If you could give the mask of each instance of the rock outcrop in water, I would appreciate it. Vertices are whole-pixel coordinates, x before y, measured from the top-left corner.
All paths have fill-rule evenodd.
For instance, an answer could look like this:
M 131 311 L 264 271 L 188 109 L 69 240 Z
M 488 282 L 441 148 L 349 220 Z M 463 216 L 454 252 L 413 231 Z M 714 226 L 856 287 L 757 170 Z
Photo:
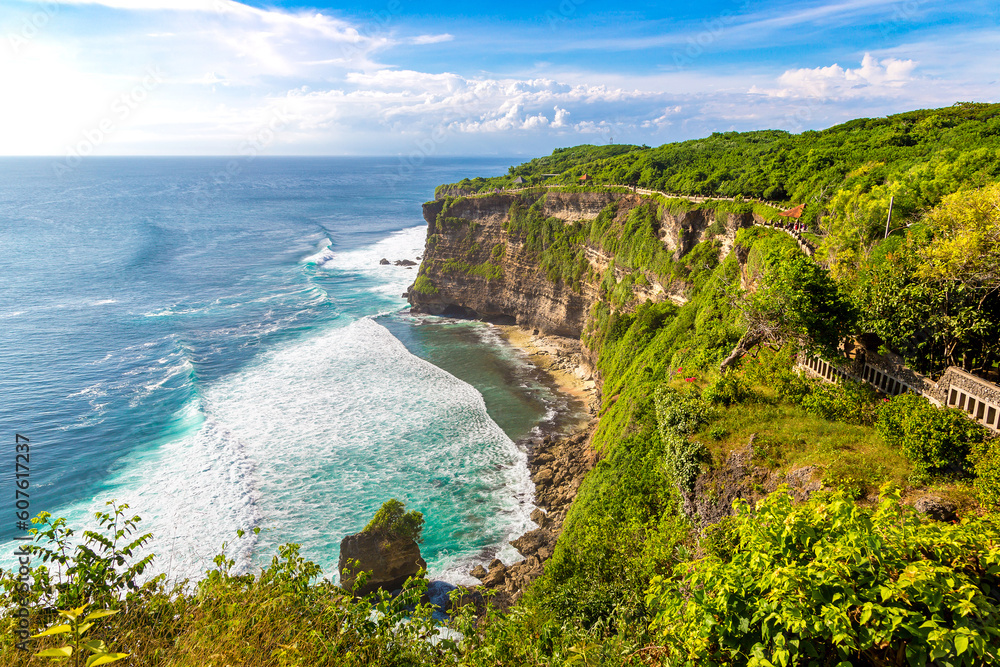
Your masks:
M 382 532 L 362 532 L 344 537 L 341 543 L 338 568 L 342 576 L 342 586 L 350 591 L 360 572 L 369 572 L 370 576 L 363 586 L 359 587 L 355 594 L 364 595 L 380 588 L 389 591 L 401 588 L 407 579 L 417 575 L 419 571 L 426 568 L 426 564 L 421 556 L 419 547 L 413 539 L 390 536 Z

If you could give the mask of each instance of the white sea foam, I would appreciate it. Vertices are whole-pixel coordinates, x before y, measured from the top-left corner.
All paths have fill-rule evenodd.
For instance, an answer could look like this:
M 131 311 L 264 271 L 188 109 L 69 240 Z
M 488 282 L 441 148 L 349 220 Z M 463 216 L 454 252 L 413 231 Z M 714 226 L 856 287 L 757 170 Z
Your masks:
M 373 291 L 381 294 L 397 297 L 415 280 L 417 273 L 417 266 L 407 267 L 394 265 L 394 261 L 406 259 L 419 263 L 418 257 L 422 256 L 426 234 L 426 225 L 400 230 L 372 245 L 357 249 L 339 252 L 326 248 L 312 257 L 322 256 L 322 260 L 315 262 L 324 269 L 364 275 L 375 279 L 379 285 Z M 384 265 L 379 263 L 382 258 L 390 260 L 390 264 Z
M 176 435 L 122 461 L 107 481 L 99 499 L 60 510 L 60 514 L 80 520 L 106 498 L 126 499 L 154 536 L 155 570 L 175 579 L 200 577 L 226 541 L 241 570 L 269 560 L 277 545 L 292 540 L 334 577 L 340 538 L 361 528 L 383 501 L 393 496 L 424 512 L 429 519 L 425 547 L 431 576 L 459 583 L 475 583 L 466 573 L 472 564 L 482 559 L 484 549 L 510 563 L 520 557 L 506 542 L 532 527 L 529 517 L 533 493 L 524 454 L 488 416 L 483 399 L 473 387 L 412 354 L 382 326 L 367 318 L 287 344 L 264 354 L 248 367 L 203 389 L 177 417 Z M 236 539 L 236 529 L 264 528 L 259 538 Z M 83 391 L 96 398 L 106 389 L 95 385 Z M 181 372 L 185 362 L 169 364 L 171 374 Z
M 473 387 L 412 354 L 382 326 L 367 318 L 286 342 L 260 355 L 248 366 L 192 393 L 168 438 L 121 459 L 94 499 L 56 510 L 77 526 L 107 498 L 125 500 L 144 518 L 143 529 L 154 533 L 155 570 L 177 580 L 202 576 L 225 541 L 240 570 L 268 561 L 279 543 L 295 541 L 334 578 L 340 539 L 361 527 L 384 500 L 396 496 L 429 517 L 425 549 L 431 575 L 459 583 L 475 583 L 466 572 L 487 553 L 511 562 L 521 558 L 507 542 L 530 528 L 533 493 L 525 455 L 490 418 L 481 395 Z M 415 259 L 423 250 L 424 226 L 399 232 L 367 248 L 335 253 L 322 240 L 306 259 L 327 271 L 360 274 L 373 279 L 374 291 L 397 297 L 416 276 L 416 270 L 378 264 L 380 259 Z M 80 392 L 97 410 L 97 398 L 128 387 L 133 406 L 179 374 L 194 375 L 188 351 L 181 346 L 166 354 L 141 349 L 162 341 L 124 349 L 95 362 L 119 367 L 116 378 L 89 386 Z M 221 337 L 271 331 L 289 324 L 286 317 L 211 332 Z M 177 304 L 144 314 L 149 317 L 189 314 L 220 304 L 199 307 Z M 310 302 L 328 299 L 323 289 L 310 284 Z M 248 531 L 255 526 L 265 529 L 258 538 Z M 270 300 L 271 295 L 256 295 L 254 300 Z M 249 532 L 237 541 L 236 529 Z
M 251 368 L 205 391 L 206 412 L 240 441 L 255 465 L 260 485 L 263 526 L 273 531 L 262 536 L 262 544 L 269 547 L 290 539 L 300 543 L 330 573 L 336 570 L 334 556 L 341 537 L 360 528 L 378 505 L 392 495 L 410 499 L 430 517 L 445 511 L 452 516 L 463 502 L 468 513 L 483 513 L 481 502 L 489 503 L 483 532 L 493 535 L 493 548 L 502 549 L 507 540 L 529 528 L 532 491 L 524 455 L 488 416 L 481 396 L 475 389 L 435 366 L 410 354 L 385 328 L 366 318 L 270 353 Z M 478 554 L 458 548 L 429 565 L 433 574 L 443 574 Z M 462 502 L 451 494 L 464 489 L 480 488 Z M 508 546 L 502 557 L 515 561 L 519 556 Z M 457 525 L 445 528 L 449 533 L 464 528 Z M 448 488 L 434 487 L 433 479 Z

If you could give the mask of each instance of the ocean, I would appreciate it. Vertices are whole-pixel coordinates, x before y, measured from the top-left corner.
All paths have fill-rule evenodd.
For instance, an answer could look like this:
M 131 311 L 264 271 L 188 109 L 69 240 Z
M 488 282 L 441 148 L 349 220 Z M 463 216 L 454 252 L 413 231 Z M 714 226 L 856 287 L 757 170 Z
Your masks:
M 529 529 L 532 492 L 522 439 L 549 425 L 566 406 L 523 357 L 486 324 L 410 315 L 402 296 L 417 270 L 379 261 L 419 260 L 426 232 L 419 204 L 433 197 L 433 186 L 472 175 L 504 174 L 513 159 L 428 159 L 414 168 L 395 158 L 269 158 L 248 160 L 217 158 L 88 158 L 66 170 L 53 158 L 2 158 L 0 192 L 0 420 L 5 457 L 0 492 L 9 508 L 0 524 L 0 565 L 10 568 L 15 542 L 15 433 L 30 438 L 30 514 L 48 511 L 78 530 L 94 527 L 92 513 L 114 498 L 142 517 L 142 529 L 153 533 L 154 571 L 176 581 L 201 577 L 224 544 L 242 572 L 268 564 L 280 544 L 294 542 L 334 580 L 341 538 L 362 528 L 385 499 L 395 497 L 425 514 L 423 553 L 431 577 L 469 584 L 468 568 L 498 555 L 508 562 L 518 557 L 507 541 Z

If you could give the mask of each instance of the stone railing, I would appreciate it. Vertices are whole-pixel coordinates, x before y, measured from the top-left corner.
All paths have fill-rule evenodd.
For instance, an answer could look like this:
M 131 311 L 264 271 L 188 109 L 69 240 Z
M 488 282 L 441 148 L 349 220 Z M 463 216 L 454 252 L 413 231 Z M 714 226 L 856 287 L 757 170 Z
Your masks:
M 936 398 L 945 405 L 963 410 L 973 419 L 994 431 L 1000 432 L 1000 387 L 968 373 L 956 367 L 949 367 L 937 384 Z
M 831 382 L 838 382 L 845 378 L 867 383 L 881 393 L 891 396 L 907 393 L 922 395 L 936 405 L 958 408 L 975 421 L 995 432 L 1000 432 L 1000 387 L 954 366 L 949 367 L 939 380 L 935 382 L 905 366 L 895 355 L 886 356 L 870 353 L 843 360 L 843 365 L 833 365 L 820 357 L 800 355 L 797 365 L 809 375 Z

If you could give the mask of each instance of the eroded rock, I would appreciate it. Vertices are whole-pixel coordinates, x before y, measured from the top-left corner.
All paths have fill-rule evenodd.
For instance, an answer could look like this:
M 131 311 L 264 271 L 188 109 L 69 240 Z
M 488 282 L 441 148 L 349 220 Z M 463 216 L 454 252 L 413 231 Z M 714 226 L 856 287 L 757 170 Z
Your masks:
M 419 571 L 426 568 L 426 564 L 421 556 L 418 544 L 411 539 L 389 537 L 379 532 L 361 532 L 344 538 L 341 543 L 340 556 L 338 567 L 342 577 L 342 586 L 350 591 L 359 572 L 371 572 L 370 576 L 364 585 L 355 592 L 359 595 L 365 595 L 380 588 L 389 591 L 401 588 L 407 579 L 417 575 Z M 350 561 L 358 561 L 353 566 Z
M 939 496 L 932 495 L 928 495 L 917 499 L 914 503 L 914 508 L 918 511 L 938 521 L 949 522 L 955 521 L 958 517 L 956 512 L 957 508 L 956 504 Z

